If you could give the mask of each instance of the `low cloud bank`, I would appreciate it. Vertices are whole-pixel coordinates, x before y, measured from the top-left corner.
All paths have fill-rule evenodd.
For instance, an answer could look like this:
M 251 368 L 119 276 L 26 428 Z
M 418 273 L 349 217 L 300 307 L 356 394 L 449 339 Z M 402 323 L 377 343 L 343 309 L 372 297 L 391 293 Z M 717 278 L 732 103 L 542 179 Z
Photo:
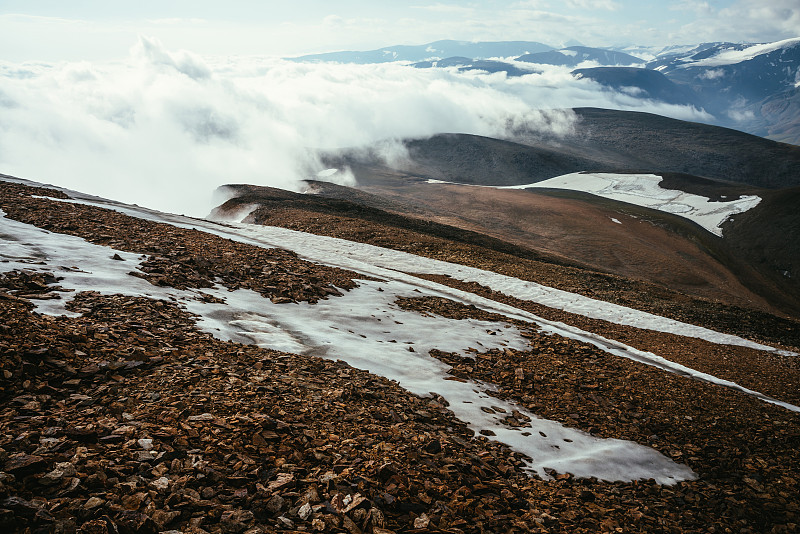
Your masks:
M 460 73 L 444 69 L 416 69 L 396 64 L 368 65 L 301 64 L 274 59 L 249 57 L 203 58 L 187 52 L 169 52 L 155 40 L 141 38 L 125 61 L 97 63 L 22 64 L 0 63 L 0 172 L 80 190 L 93 194 L 173 212 L 204 216 L 211 210 L 213 189 L 225 183 L 249 183 L 299 190 L 301 179 L 315 177 L 322 167 L 314 150 L 364 146 L 379 141 L 454 132 L 499 136 L 523 128 L 558 136 L 571 134 L 575 125 L 573 113 L 557 109 L 584 106 L 647 111 L 695 121 L 703 116 L 695 109 L 643 101 L 627 94 L 608 92 L 592 81 L 574 79 L 565 68 L 554 67 L 520 78 L 508 78 L 503 74 Z M 388 157 L 397 157 L 397 143 L 389 143 Z

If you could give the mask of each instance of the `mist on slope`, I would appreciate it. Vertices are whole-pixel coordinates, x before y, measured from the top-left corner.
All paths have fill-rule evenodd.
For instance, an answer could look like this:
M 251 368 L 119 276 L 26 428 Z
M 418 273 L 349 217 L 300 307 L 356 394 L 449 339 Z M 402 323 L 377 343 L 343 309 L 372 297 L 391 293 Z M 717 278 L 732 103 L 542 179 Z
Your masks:
M 322 169 L 315 150 L 363 146 L 383 140 L 387 157 L 397 157 L 398 139 L 453 132 L 502 137 L 510 129 L 527 128 L 555 136 L 571 135 L 576 127 L 574 114 L 562 108 L 586 106 L 647 111 L 684 119 L 698 119 L 703 114 L 694 109 L 640 100 L 628 94 L 608 92 L 592 81 L 574 79 L 564 67 L 544 67 L 540 72 L 512 79 L 501 73 L 460 73 L 454 69 L 416 69 L 400 64 L 363 65 L 305 64 L 260 57 L 202 58 L 187 51 L 169 52 L 156 40 L 141 38 L 123 62 L 0 63 L 0 172 L 166 211 L 204 217 L 211 209 L 213 189 L 226 183 L 246 183 L 298 190 L 302 179 L 313 177 Z

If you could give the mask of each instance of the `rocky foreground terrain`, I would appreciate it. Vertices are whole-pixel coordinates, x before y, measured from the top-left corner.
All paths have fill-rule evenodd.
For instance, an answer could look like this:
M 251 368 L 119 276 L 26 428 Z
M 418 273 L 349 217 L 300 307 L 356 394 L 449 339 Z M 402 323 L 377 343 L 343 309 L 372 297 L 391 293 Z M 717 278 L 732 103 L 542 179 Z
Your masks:
M 336 361 L 219 340 L 197 328 L 196 318 L 172 300 L 64 290 L 58 283 L 64 271 L 42 272 L 0 268 L 0 528 L 7 532 L 186 533 L 332 532 L 385 534 L 392 532 L 800 532 L 800 414 L 736 390 L 660 370 L 559 335 L 547 335 L 536 326 L 443 298 L 409 296 L 396 301 L 399 307 L 428 316 L 478 319 L 521 327 L 529 348 L 475 351 L 472 358 L 435 350 L 429 355 L 451 366 L 450 380 L 494 383 L 496 398 L 513 401 L 534 414 L 601 437 L 630 440 L 652 448 L 693 470 L 697 478 L 666 486 L 650 479 L 612 483 L 550 470 L 547 480 L 526 470 L 528 458 L 456 419 L 442 396 L 414 396 L 394 382 Z M 248 288 L 284 306 L 338 298 L 365 278 L 363 274 L 309 262 L 288 251 L 263 248 L 83 204 L 58 202 L 47 197 L 67 198 L 62 192 L 0 181 L 0 246 L 12 241 L 3 221 L 13 220 L 110 247 L 109 254 L 141 254 L 141 266 L 130 271 L 155 287 L 190 288 L 212 302 L 211 287 Z M 476 244 L 351 219 L 294 211 L 261 218 L 266 223 L 369 240 L 418 253 L 436 254 L 540 281 L 561 281 L 560 285 L 797 352 L 800 324 L 797 320 L 696 298 L 552 262 L 506 256 Z M 800 361 L 797 357 L 623 326 L 532 303 L 478 285 L 430 273 L 423 276 L 615 339 L 792 404 L 800 404 Z M 62 298 L 75 317 L 37 314 L 35 303 Z M 502 414 L 508 427 L 526 427 L 530 418 L 517 411 Z

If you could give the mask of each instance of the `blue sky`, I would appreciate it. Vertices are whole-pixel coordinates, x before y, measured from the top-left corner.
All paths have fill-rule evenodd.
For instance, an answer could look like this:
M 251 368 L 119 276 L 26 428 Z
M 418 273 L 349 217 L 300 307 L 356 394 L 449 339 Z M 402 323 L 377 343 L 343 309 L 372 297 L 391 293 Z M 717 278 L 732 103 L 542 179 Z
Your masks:
M 440 39 L 479 40 L 530 40 L 558 46 L 572 38 L 590 46 L 685 44 L 721 40 L 757 42 L 779 40 L 800 34 L 800 4 L 795 0 L 676 0 L 654 1 L 608 0 L 487 0 L 468 2 L 405 0 L 342 1 L 296 0 L 289 2 L 185 0 L 162 1 L 76 0 L 0 0 L 0 59 L 15 61 L 38 60 L 85 60 L 110 59 L 124 56 L 140 35 L 156 37 L 171 49 L 186 49 L 201 54 L 238 55 L 287 55 L 346 49 L 368 49 L 395 44 L 419 44 Z

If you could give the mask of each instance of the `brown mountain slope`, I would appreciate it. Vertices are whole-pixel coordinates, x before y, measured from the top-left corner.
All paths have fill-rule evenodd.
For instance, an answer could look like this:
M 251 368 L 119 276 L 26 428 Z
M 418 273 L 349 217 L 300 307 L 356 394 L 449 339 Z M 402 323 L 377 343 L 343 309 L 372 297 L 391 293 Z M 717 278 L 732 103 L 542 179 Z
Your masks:
M 646 210 L 577 193 L 534 190 L 525 191 L 426 184 L 406 192 L 416 201 L 438 214 L 438 220 L 486 233 L 525 247 L 563 256 L 595 270 L 617 274 L 622 277 L 650 281 L 678 291 L 743 306 L 768 308 L 767 302 L 744 287 L 725 265 L 715 260 L 689 230 L 682 235 L 669 227 L 681 225 L 683 221 Z
M 435 532 L 466 533 L 710 531 L 792 532 L 800 518 L 796 499 L 800 477 L 800 424 L 797 414 L 740 392 L 656 369 L 571 339 L 529 328 L 529 350 L 493 350 L 467 358 L 433 351 L 430 355 L 451 366 L 452 381 L 478 379 L 497 386 L 496 397 L 513 400 L 536 414 L 603 437 L 633 440 L 694 469 L 699 479 L 662 487 L 651 480 L 613 483 L 556 473 L 549 481 L 526 473 L 524 456 L 472 432 L 435 396 L 413 396 L 393 382 L 337 362 L 221 341 L 198 329 L 194 317 L 171 300 L 60 290 L 56 271 L 49 276 L 14 271 L 0 277 L 0 527 L 5 532 L 157 533 L 172 530 L 190 533 L 300 532 L 388 534 Z M 40 198 L 64 194 L 0 182 L 0 208 L 12 219 L 50 230 L 52 236 L 71 235 L 138 255 L 152 287 L 205 287 L 211 280 L 229 289 L 249 287 L 271 297 L 311 301 L 319 295 L 306 290 L 346 282 L 354 273 L 309 263 L 286 251 L 263 249 L 202 232 L 131 217 L 109 209 Z M 703 365 L 721 365 L 738 378 L 757 377 L 783 397 L 796 396 L 797 359 L 732 347 L 709 347 L 680 338 L 597 324 L 607 336 L 650 336 L 646 342 L 653 351 L 674 348 Z M 355 233 L 363 231 L 412 250 L 442 240 L 370 221 L 312 212 L 310 203 L 295 211 L 302 224 Z M 508 327 L 515 322 L 444 298 L 417 298 L 413 292 L 395 305 L 429 316 L 474 317 Z M 475 262 L 497 263 L 503 254 L 462 241 L 439 249 Z M 32 309 L 37 299 L 72 298 L 73 317 L 40 315 Z M 737 320 L 759 318 L 762 330 L 781 327 L 779 319 L 742 312 Z M 539 261 L 542 271 L 573 273 L 573 268 Z M 688 301 L 697 311 L 710 303 Z M 715 310 L 708 307 L 705 320 L 714 320 Z M 512 412 L 508 424 L 522 424 Z
M 535 250 L 558 255 L 593 269 L 656 283 L 686 293 L 740 305 L 800 315 L 800 279 L 791 275 L 799 261 L 800 215 L 796 209 L 796 189 L 775 191 L 712 181 L 680 174 L 664 174 L 663 187 L 683 190 L 718 200 L 723 196 L 735 198 L 743 194 L 756 194 L 764 199 L 760 205 L 723 226 L 725 235 L 721 240 L 685 218 L 573 191 L 530 189 L 524 191 L 425 183 L 419 180 L 400 179 L 393 185 L 363 185 L 360 189 L 400 202 L 426 207 L 438 221 L 490 235 Z
M 794 321 L 784 322 L 770 313 L 773 308 L 741 284 L 733 274 L 702 250 L 701 246 L 661 227 L 663 220 L 654 215 L 652 220 L 633 218 L 623 211 L 599 210 L 594 204 L 568 198 L 561 200 L 546 194 L 530 195 L 522 191 L 500 191 L 492 189 L 423 184 L 417 192 L 427 200 L 418 204 L 427 208 L 433 220 L 454 223 L 449 225 L 387 212 L 349 201 L 254 186 L 233 186 L 243 195 L 227 201 L 212 215 L 224 217 L 226 213 L 240 213 L 243 206 L 254 209 L 245 221 L 278 226 L 399 249 L 429 257 L 473 266 L 697 324 L 779 342 L 800 342 L 800 332 L 794 333 Z M 586 265 L 588 259 L 596 262 L 635 263 L 640 276 L 631 278 Z M 510 221 L 524 229 L 517 231 L 521 238 L 512 244 L 468 229 L 478 228 L 485 232 L 494 223 L 498 232 L 509 233 Z M 529 214 L 540 200 L 543 204 L 542 219 L 550 221 L 548 227 L 540 228 L 541 240 L 525 233 L 524 226 L 537 224 Z M 507 204 L 496 210 L 487 202 L 479 204 L 473 194 L 477 192 L 518 194 L 499 197 L 507 202 L 523 199 L 523 204 Z M 563 219 L 574 225 L 572 233 L 546 215 L 553 198 L 570 214 Z M 331 190 L 333 195 L 346 196 L 350 189 L 315 183 L 314 191 Z M 682 285 L 683 291 L 678 291 L 647 276 L 646 265 L 665 281 Z M 605 228 L 593 244 L 586 246 L 586 228 Z M 543 252 L 540 244 L 546 238 L 551 244 L 553 252 Z M 471 221 L 462 209 L 475 209 L 478 219 Z M 664 242 L 674 244 L 681 253 L 663 250 Z M 614 216 L 625 218 L 627 224 L 616 224 L 610 219 Z M 373 198 L 356 192 L 361 203 Z M 580 251 L 584 264 L 574 260 Z M 659 261 L 667 262 L 668 268 L 661 268 Z M 521 243 L 536 244 L 535 250 Z M 609 250 L 609 241 L 619 247 Z M 492 223 L 493 215 L 501 222 Z M 765 324 L 761 318 L 771 317 Z

